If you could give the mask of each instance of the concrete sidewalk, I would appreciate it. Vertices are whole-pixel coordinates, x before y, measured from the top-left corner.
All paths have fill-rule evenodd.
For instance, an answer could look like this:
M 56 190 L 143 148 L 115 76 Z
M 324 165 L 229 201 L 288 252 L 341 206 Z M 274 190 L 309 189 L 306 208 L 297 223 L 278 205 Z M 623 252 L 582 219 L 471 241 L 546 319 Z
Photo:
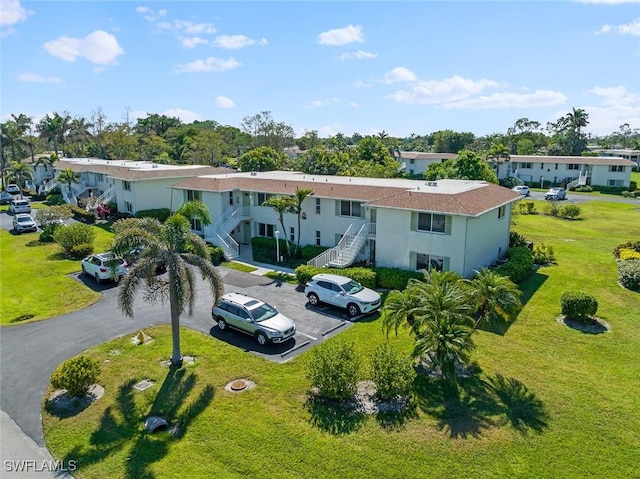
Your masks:
M 55 462 L 45 447 L 40 447 L 35 441 L 25 434 L 22 430 L 11 418 L 8 414 L 0 409 L 0 456 L 2 463 L 0 477 L 8 479 L 14 478 L 19 479 L 38 479 L 73 478 L 70 474 L 64 471 L 65 467 L 70 473 L 75 468 L 74 464 L 63 464 Z

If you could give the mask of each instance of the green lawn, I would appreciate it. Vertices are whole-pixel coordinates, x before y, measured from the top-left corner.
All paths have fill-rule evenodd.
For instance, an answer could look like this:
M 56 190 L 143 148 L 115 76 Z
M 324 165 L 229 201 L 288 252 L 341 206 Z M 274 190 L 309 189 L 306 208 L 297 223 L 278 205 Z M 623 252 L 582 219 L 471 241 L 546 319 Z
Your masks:
M 308 403 L 307 353 L 284 364 L 274 364 L 205 335 L 185 329 L 182 336 L 183 353 L 197 357 L 195 365 L 171 372 L 160 364 L 171 353 L 169 327 L 157 327 L 147 331 L 156 341 L 144 346 L 134 346 L 126 336 L 86 352 L 104 365 L 100 382 L 107 389 L 104 397 L 75 416 L 64 418 L 42 411 L 46 443 L 56 459 L 76 460 L 80 469 L 73 474 L 79 478 L 254 478 L 407 478 L 411 477 L 520 478 L 636 478 L 640 433 L 638 365 L 640 361 L 640 295 L 618 287 L 612 250 L 617 244 L 640 238 L 640 212 L 635 205 L 591 202 L 583 204 L 580 220 L 568 221 L 539 215 L 519 216 L 515 229 L 537 244 L 543 242 L 554 247 L 558 264 L 538 270 L 521 285 L 527 302 L 517 321 L 502 335 L 480 331 L 473 356 L 479 376 L 461 381 L 459 394 L 453 394 L 438 382 L 424 378 L 416 380 L 414 408 L 403 417 L 350 414 Z M 591 336 L 558 324 L 560 294 L 571 288 L 594 293 L 600 304 L 598 314 L 612 326 L 610 333 Z M 340 334 L 339 338 L 354 342 L 365 361 L 375 346 L 385 340 L 379 317 L 371 317 Z M 167 433 L 147 434 L 142 430 L 142 420 L 151 413 L 161 414 L 182 425 L 183 434 L 176 439 Z M 257 387 L 235 395 L 224 390 L 224 385 L 236 378 L 249 378 Z M 133 391 L 130 385 L 142 379 L 153 379 L 156 385 L 142 393 Z M 412 341 L 402 332 L 400 337 L 389 340 L 403 351 L 411 350 Z M 545 202 L 535 202 L 541 211 Z
M 55 317 L 87 306 L 95 302 L 100 298 L 100 294 L 79 283 L 68 275 L 81 269 L 79 260 L 71 260 L 64 258 L 58 245 L 54 243 L 40 243 L 38 233 L 30 233 L 15 235 L 4 229 L 0 229 L 0 262 L 2 266 L 0 277 L 0 325 L 16 324 Z M 110 247 L 113 235 L 101 228 L 95 227 L 97 234 L 95 245 L 95 252 L 104 251 Z

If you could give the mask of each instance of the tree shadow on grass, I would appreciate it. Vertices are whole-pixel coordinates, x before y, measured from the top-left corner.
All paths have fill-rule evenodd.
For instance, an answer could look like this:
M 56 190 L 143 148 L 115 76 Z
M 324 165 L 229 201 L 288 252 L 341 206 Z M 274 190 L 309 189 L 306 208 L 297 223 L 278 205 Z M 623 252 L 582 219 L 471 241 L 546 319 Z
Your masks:
M 497 427 L 509 422 L 514 429 L 522 434 L 526 434 L 530 431 L 541 433 L 547 426 L 547 414 L 543 404 L 525 385 L 515 378 L 505 378 L 499 374 L 484 381 L 476 376 L 458 379 L 458 385 L 451 385 L 442 380 L 419 376 L 416 380 L 416 393 L 419 407 L 428 414 L 439 420 L 438 425 L 441 429 L 449 432 L 451 438 L 480 437 L 485 430 Z
M 135 394 L 140 394 L 132 388 L 138 382 L 137 378 L 130 380 L 120 386 L 114 405 L 106 408 L 101 418 L 99 426 L 92 432 L 88 445 L 76 445 L 64 458 L 65 463 L 71 460 L 76 462 L 80 470 L 84 467 L 101 462 L 111 455 L 126 452 L 125 478 L 154 478 L 153 472 L 149 471 L 149 466 L 167 454 L 170 443 L 182 437 L 191 423 L 211 402 L 214 396 L 214 388 L 210 385 L 205 386 L 193 403 L 186 404 L 186 399 L 196 384 L 197 379 L 194 373 L 187 374 L 184 368 L 170 368 L 149 411 L 136 407 Z M 144 419 L 150 415 L 161 416 L 171 425 L 171 429 L 153 433 L 144 429 Z
M 335 435 L 340 435 L 352 433 L 360 427 L 365 418 L 365 414 L 351 407 L 347 407 L 346 402 L 327 400 L 318 396 L 311 395 L 305 405 L 311 416 L 311 421 L 312 425 L 325 432 Z
M 521 382 L 514 378 L 506 378 L 499 374 L 487 380 L 487 386 L 499 399 L 504 413 L 514 429 L 522 434 L 526 434 L 531 431 L 540 433 L 548 427 L 548 415 L 543 403 Z

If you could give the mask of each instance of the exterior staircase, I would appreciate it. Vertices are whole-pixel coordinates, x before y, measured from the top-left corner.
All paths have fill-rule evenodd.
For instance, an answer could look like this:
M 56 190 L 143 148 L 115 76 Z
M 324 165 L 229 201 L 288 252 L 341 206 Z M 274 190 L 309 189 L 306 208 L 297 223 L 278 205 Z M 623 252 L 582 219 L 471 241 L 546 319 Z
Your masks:
M 240 253 L 239 245 L 230 235 L 231 231 L 242 221 L 249 218 L 249 215 L 245 208 L 237 208 L 229 207 L 212 225 L 203 228 L 204 237 L 205 241 L 209 242 L 221 248 L 227 261 L 230 261 L 239 257 Z
M 367 223 L 356 223 L 351 224 L 339 242 L 335 247 L 324 252 L 307 262 L 308 265 L 319 267 L 345 268 L 351 265 L 356 259 L 367 238 L 368 232 Z
M 45 194 L 52 190 L 58 186 L 59 186 L 59 183 L 55 178 L 50 180 L 43 185 L 40 186 L 41 190 L 39 191 L 44 194 Z
M 567 184 L 566 188 L 568 189 L 580 186 L 586 185 L 589 177 L 589 172 L 587 171 L 581 170 L 578 178 L 574 180 Z

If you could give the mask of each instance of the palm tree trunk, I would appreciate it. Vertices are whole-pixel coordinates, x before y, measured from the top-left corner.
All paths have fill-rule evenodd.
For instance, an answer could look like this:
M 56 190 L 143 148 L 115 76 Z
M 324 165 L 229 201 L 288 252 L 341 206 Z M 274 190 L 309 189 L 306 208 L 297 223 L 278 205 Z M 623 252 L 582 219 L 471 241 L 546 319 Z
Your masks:
M 175 368 L 180 368 L 182 365 L 182 357 L 180 347 L 180 315 L 177 306 L 177 302 L 175 296 L 175 292 L 173 288 L 170 288 L 170 302 L 171 318 L 172 340 L 173 344 L 171 360 L 171 366 Z

